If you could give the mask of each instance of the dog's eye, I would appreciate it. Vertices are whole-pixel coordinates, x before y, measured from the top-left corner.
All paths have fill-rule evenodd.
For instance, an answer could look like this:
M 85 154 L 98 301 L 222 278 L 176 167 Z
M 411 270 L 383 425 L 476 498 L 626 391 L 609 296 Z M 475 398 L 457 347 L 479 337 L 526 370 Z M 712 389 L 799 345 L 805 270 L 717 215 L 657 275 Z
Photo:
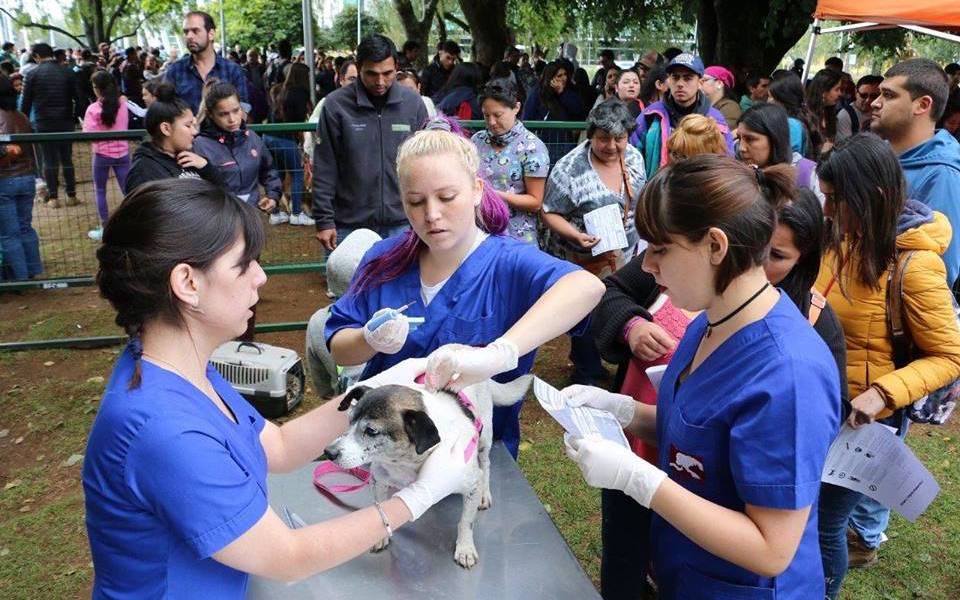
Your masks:
M 364 432 L 367 436 L 374 437 L 380 435 L 380 431 L 376 429 L 371 427 L 367 427 Z

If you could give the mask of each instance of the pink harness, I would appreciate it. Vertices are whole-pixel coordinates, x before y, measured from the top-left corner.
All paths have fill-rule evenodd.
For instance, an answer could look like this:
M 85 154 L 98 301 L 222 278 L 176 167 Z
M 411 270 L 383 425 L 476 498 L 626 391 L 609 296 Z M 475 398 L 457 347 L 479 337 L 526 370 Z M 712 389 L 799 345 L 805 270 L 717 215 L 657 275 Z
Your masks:
M 358 467 L 345 469 L 328 460 L 319 462 L 313 473 L 313 483 L 319 490 L 334 493 L 347 493 L 357 491 L 368 485 L 372 478 L 372 474 L 368 470 Z M 456 394 L 459 401 L 473 416 L 473 423 L 475 432 L 464 451 L 464 463 L 469 462 L 476 450 L 483 427 L 483 423 L 478 416 L 474 403 L 461 391 Z M 348 474 L 359 480 L 358 484 L 339 484 L 329 485 L 322 482 L 321 477 L 333 473 Z M 418 384 L 423 384 L 425 380 L 425 374 L 421 374 L 413 381 Z

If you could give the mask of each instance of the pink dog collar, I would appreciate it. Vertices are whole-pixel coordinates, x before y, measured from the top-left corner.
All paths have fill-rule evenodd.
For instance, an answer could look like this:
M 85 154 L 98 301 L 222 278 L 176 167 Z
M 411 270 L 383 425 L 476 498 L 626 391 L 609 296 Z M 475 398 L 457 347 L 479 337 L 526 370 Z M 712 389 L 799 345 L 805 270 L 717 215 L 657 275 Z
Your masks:
M 323 491 L 335 493 L 345 493 L 357 491 L 368 485 L 371 479 L 371 473 L 365 469 L 357 467 L 358 468 L 345 469 L 328 460 L 325 460 L 318 463 L 313 474 L 313 482 L 316 487 Z M 341 484 L 329 485 L 322 483 L 321 478 L 326 475 L 334 473 L 345 473 L 350 475 L 357 479 L 361 483 L 355 484 Z
M 470 411 L 473 416 L 473 421 L 475 433 L 464 451 L 464 463 L 469 462 L 473 455 L 477 447 L 480 435 L 483 428 L 483 424 L 477 414 L 477 410 L 472 402 L 462 391 L 458 391 L 457 397 L 461 404 Z M 418 384 L 423 384 L 425 380 L 425 374 L 421 374 L 413 381 Z

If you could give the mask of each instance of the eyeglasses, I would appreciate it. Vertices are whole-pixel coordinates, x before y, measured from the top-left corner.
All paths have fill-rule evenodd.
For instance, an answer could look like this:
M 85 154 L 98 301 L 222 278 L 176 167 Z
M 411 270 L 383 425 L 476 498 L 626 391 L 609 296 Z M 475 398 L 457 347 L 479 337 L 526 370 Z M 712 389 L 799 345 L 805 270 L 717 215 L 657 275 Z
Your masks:
M 880 97 L 880 92 L 866 94 L 858 92 L 857 96 L 862 99 L 867 99 L 874 100 Z

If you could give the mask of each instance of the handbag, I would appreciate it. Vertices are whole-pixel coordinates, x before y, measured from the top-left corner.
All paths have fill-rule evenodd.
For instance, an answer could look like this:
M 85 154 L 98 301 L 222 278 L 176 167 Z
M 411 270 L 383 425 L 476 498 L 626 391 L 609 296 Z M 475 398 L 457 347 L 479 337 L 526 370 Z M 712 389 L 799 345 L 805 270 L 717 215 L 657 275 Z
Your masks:
M 902 368 L 919 354 L 907 329 L 903 315 L 903 282 L 907 266 L 916 251 L 906 251 L 900 254 L 888 277 L 886 297 L 886 317 L 888 329 L 891 335 L 893 350 L 893 361 L 896 368 Z M 913 422 L 941 425 L 947 421 L 952 413 L 960 396 L 960 379 L 953 381 L 921 398 L 906 408 L 909 417 Z M 954 315 L 960 327 L 960 307 L 951 293 L 951 300 Z

